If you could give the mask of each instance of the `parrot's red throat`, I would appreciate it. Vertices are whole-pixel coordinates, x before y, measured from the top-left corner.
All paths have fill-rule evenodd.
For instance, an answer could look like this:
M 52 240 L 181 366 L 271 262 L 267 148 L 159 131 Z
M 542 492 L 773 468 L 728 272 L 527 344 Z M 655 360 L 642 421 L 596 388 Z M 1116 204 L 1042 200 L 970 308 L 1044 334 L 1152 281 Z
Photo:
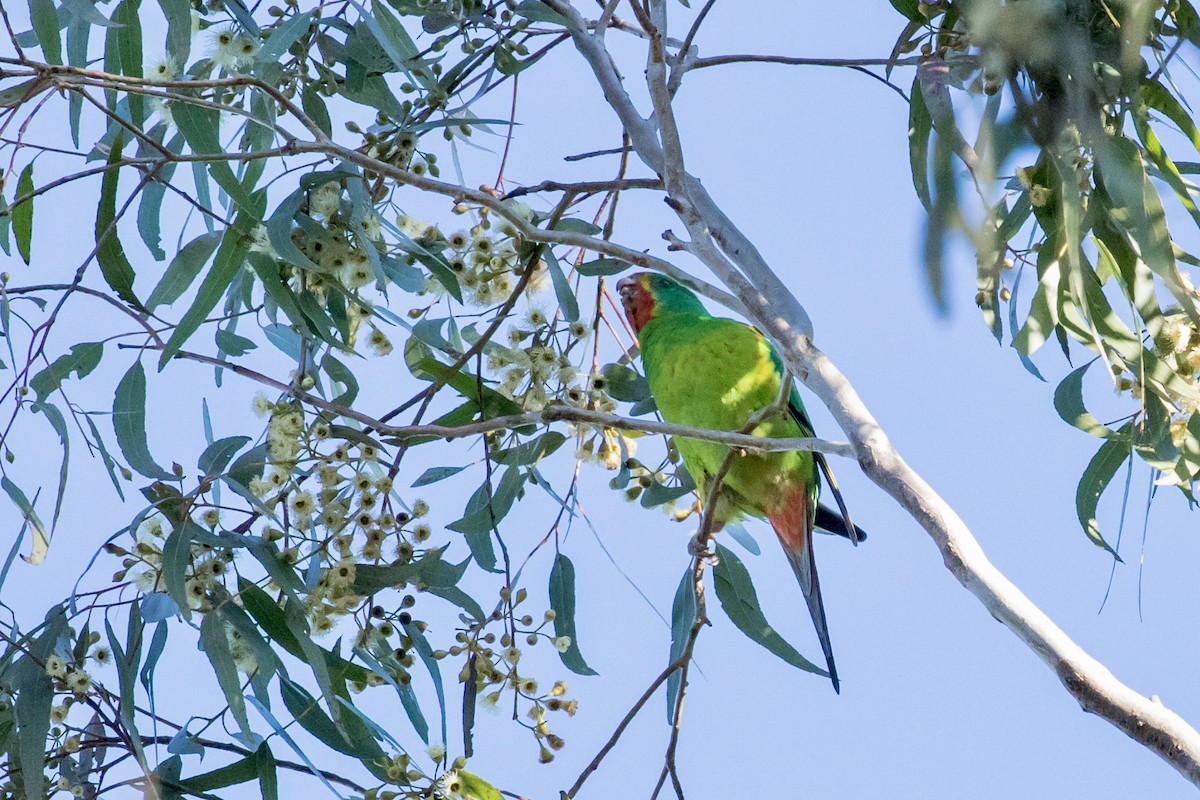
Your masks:
M 640 332 L 643 326 L 651 320 L 655 315 L 657 305 L 654 296 L 648 289 L 642 279 L 643 274 L 622 278 L 617 284 L 617 290 L 627 318 L 636 332 Z

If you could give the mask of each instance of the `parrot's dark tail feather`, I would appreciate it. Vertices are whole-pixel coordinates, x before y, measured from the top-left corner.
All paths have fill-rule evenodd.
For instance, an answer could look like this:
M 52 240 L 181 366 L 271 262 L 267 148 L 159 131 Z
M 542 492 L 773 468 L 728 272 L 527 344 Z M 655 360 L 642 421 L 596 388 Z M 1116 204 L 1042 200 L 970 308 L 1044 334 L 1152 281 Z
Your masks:
M 804 537 L 802 546 L 796 551 L 788 547 L 781 536 L 781 543 L 804 595 L 826 661 L 829 674 L 835 692 L 840 694 L 840 683 L 835 665 L 825 612 L 823 606 L 811 537 Z
M 821 472 L 824 476 L 837 504 L 843 523 L 840 528 L 826 529 L 845 536 L 856 546 L 865 536 L 858 527 L 853 524 L 832 470 L 823 453 L 814 453 L 814 459 Z M 818 519 L 817 526 L 823 528 Z M 820 515 L 820 507 L 818 507 L 818 515 Z
M 824 532 L 853 540 L 842 514 L 823 505 L 818 505 L 815 518 L 815 527 Z M 856 524 L 855 531 L 858 542 L 867 539 L 867 532 Z

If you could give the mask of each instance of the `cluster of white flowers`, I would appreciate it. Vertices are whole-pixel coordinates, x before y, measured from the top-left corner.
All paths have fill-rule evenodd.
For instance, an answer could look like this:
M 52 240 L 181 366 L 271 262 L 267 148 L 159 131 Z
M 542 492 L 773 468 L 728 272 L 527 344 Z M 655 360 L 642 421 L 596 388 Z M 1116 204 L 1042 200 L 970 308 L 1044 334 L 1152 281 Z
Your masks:
M 1174 371 L 1190 379 L 1194 388 L 1200 393 L 1200 344 L 1200 333 L 1193 322 L 1184 313 L 1173 313 L 1164 316 L 1154 341 L 1156 354 Z M 1194 397 L 1168 390 L 1168 398 L 1175 408 L 1170 425 L 1170 434 L 1175 447 L 1182 447 L 1188 436 L 1188 424 L 1200 406 Z M 1118 391 L 1128 391 L 1136 400 L 1144 397 L 1144 387 L 1138 375 L 1119 378 L 1117 384 Z
M 144 519 L 135 532 L 133 548 L 128 550 L 114 544 L 107 546 L 110 552 L 123 556 L 122 569 L 114 575 L 114 582 L 129 582 L 144 592 L 165 592 L 163 573 L 163 549 L 171 530 L 169 521 L 160 512 L 153 512 Z M 218 583 L 223 587 L 232 553 L 224 551 L 215 551 L 208 544 L 192 543 L 189 564 L 185 568 L 185 593 L 189 607 L 194 610 L 207 610 L 210 589 Z M 219 513 L 214 509 L 204 509 L 198 513 L 194 523 L 212 529 L 219 523 Z
M 232 28 L 219 28 L 212 35 L 212 49 L 210 57 L 213 63 L 227 72 L 235 72 L 239 71 L 252 63 L 259 50 L 259 43 L 247 33 L 238 31 Z
M 144 67 L 144 74 L 147 79 L 158 81 L 170 81 L 177 80 L 180 76 L 179 65 L 171 55 L 167 54 L 150 62 Z M 149 105 L 151 112 L 156 114 L 164 123 L 171 124 L 173 120 L 169 106 L 161 97 L 151 96 L 149 100 Z
M 444 234 L 436 228 L 423 225 L 403 215 L 397 220 L 401 231 L 420 231 L 424 240 L 438 242 L 443 248 L 443 257 L 456 278 L 461 289 L 464 303 L 480 307 L 488 307 L 508 299 L 525 267 L 519 258 L 520 242 L 514 231 L 505 226 L 506 233 L 496 236 L 492 235 L 486 215 L 472 228 Z M 431 275 L 427 278 L 425 291 L 439 297 L 447 292 L 440 280 Z M 530 291 L 535 292 L 544 286 L 544 281 L 531 281 Z
M 99 668 L 112 662 L 112 653 L 107 646 L 98 644 L 101 637 L 97 631 L 79 635 L 73 647 L 65 647 L 60 643 L 45 660 L 44 671 L 51 680 L 52 689 L 55 694 L 49 711 L 51 751 L 52 755 L 47 764 L 53 768 L 61 759 L 68 759 L 81 749 L 83 728 L 92 716 L 92 709 L 85 699 L 94 689 L 93 677 L 88 668 L 89 662 Z M 67 792 L 76 797 L 84 797 L 88 788 L 79 783 L 74 770 L 63 770 L 55 785 L 56 790 Z M 18 793 L 9 781 L 0 787 L 0 797 L 17 797 Z M 79 709 L 78 719 L 73 724 L 70 720 L 73 708 Z M 67 629 L 70 636 L 76 636 L 74 629 Z M 5 696 L 5 702 L 11 702 L 11 696 Z
M 332 436 L 332 427 L 319 416 L 307 421 L 299 406 L 285 401 L 273 402 L 261 394 L 254 399 L 254 411 L 269 418 L 267 438 L 268 464 L 263 476 L 252 478 L 248 489 L 269 508 L 286 507 L 287 531 L 269 525 L 263 532 L 267 540 L 284 542 L 283 559 L 293 567 L 305 559 L 316 559 L 320 564 L 317 580 L 306 596 L 306 609 L 314 632 L 329 633 L 339 621 L 363 607 L 365 599 L 353 589 L 358 562 L 377 563 L 385 559 L 404 564 L 424 554 L 423 544 L 433 536 L 429 525 L 420 520 L 430 512 L 427 502 L 416 498 L 409 508 L 394 510 L 399 503 L 392 493 L 392 479 L 377 465 L 378 453 L 374 445 L 363 442 L 352 444 Z M 385 639 L 397 632 L 394 623 L 363 625 L 359 633 Z
M 293 244 L 317 269 L 303 269 L 280 263 L 281 276 L 288 280 L 297 295 L 311 294 L 321 306 L 326 304 L 332 292 L 346 296 L 345 312 L 348 325 L 348 345 L 354 346 L 361 324 L 373 316 L 373 304 L 365 292 L 376 285 L 377 277 L 371 256 L 383 249 L 382 220 L 376 212 L 368 211 L 357 224 L 352 224 L 350 212 L 343 202 L 343 187 L 339 181 L 330 179 L 308 193 L 308 213 L 322 228 L 316 231 L 298 226 L 293 228 L 290 235 Z M 394 348 L 386 334 L 372 323 L 367 343 L 370 350 L 380 357 L 389 354 Z M 260 225 L 254 230 L 251 250 L 276 258 L 277 254 L 265 226 Z

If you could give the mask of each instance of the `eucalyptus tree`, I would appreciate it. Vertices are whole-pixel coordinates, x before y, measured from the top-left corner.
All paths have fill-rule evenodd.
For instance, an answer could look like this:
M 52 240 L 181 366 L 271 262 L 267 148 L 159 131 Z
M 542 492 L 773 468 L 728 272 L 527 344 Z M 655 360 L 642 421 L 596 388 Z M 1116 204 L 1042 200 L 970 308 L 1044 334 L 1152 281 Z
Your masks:
M 1130 690 L 1073 642 L 989 563 L 961 519 L 904 461 L 831 358 L 816 348 L 810 318 L 779 273 L 685 164 L 689 132 L 676 122 L 675 97 L 692 72 L 752 61 L 866 70 L 906 99 L 914 191 L 929 213 L 924 259 L 934 304 L 947 304 L 946 242 L 964 236 L 978 257 L 976 300 L 986 325 L 1040 379 L 1030 356 L 1048 343 L 1077 360 L 1054 394 L 1062 419 L 1102 441 L 1082 472 L 1076 501 L 1083 532 L 1104 549 L 1097 502 L 1120 469 L 1139 457 L 1190 499 L 1200 467 L 1200 303 L 1182 265 L 1198 265 L 1167 226 L 1200 223 L 1191 177 L 1200 164 L 1171 157 L 1200 141 L 1171 67 L 1200 42 L 1200 18 L 1190 2 L 891 0 L 899 36 L 892 53 L 861 60 L 773 54 L 707 55 L 709 0 L 697 8 L 662 0 L 574 4 L 564 0 L 410 0 L 319 2 L 29 0 L 27 7 L 0 6 L 8 52 L 0 58 L 0 146 L 5 154 L 0 246 L 34 270 L 12 269 L 0 287 L 3 489 L 24 522 L 6 563 L 43 560 L 63 507 L 88 503 L 91 489 L 67 481 L 71 453 L 94 460 L 129 513 L 95 532 L 57 531 L 96 554 L 80 584 L 35 626 L 5 622 L 0 684 L 6 797 L 94 796 L 131 784 L 150 797 L 200 796 L 245 782 L 276 798 L 281 770 L 363 798 L 502 795 L 470 769 L 476 708 L 501 706 L 531 740 L 530 761 L 552 762 L 564 743 L 557 724 L 579 710 L 562 676 L 592 676 L 575 627 L 575 565 L 561 544 L 565 530 L 583 516 L 578 477 L 588 465 L 612 470 L 611 491 L 703 526 L 703 514 L 670 436 L 724 442 L 734 457 L 787 447 L 851 459 L 930 534 L 955 577 L 1044 661 L 1078 700 L 1200 784 L 1200 734 L 1159 702 Z M 659 422 L 608 279 L 634 267 L 664 272 L 751 321 L 775 342 L 789 371 L 828 407 L 848 440 L 761 440 L 738 431 L 700 431 Z M 729 548 L 698 556 L 675 592 L 668 661 L 585 769 L 560 778 L 565 797 L 575 797 L 654 694 L 666 693 L 672 715 L 657 787 L 684 794 L 675 759 L 690 666 L 712 604 L 757 643 L 803 670 L 821 672 L 766 623 L 748 570 Z M 623 132 L 608 151 L 579 153 L 577 177 L 518 186 L 504 175 L 509 141 L 522 135 L 515 116 L 485 116 L 551 53 L 580 60 L 596 82 L 588 89 Z M 199 643 L 223 694 L 189 720 L 167 720 L 155 710 L 162 654 Z M 197 364 L 210 370 L 220 393 L 253 386 L 260 423 L 218 436 L 222 420 L 160 391 Z M 661 197 L 679 221 L 665 236 L 670 260 L 623 232 L 620 201 L 634 192 Z M 531 495 L 547 497 L 556 510 L 530 553 L 514 551 L 506 529 Z M 477 486 L 451 523 L 434 528 L 423 495 L 460 472 Z M 147 421 L 195 412 L 204 439 L 152 453 Z M 493 182 L 468 186 L 457 157 L 484 133 L 499 141 Z M 1084 380 L 1090 372 L 1120 392 L 1126 416 L 1107 426 L 1084 408 Z M 203 772 L 188 756 L 210 749 L 231 754 L 226 765 Z M 59 230 L 63 207 L 86 216 L 89 230 Z M 549 585 L 527 586 L 527 565 L 547 565 Z M 539 641 L 559 654 L 553 668 L 530 657 Z M 73 264 L 57 257 L 63 240 L 85 251 Z M 384 701 L 403 711 L 402 727 L 379 716 Z M 449 742 L 447 716 L 460 717 L 461 740 Z M 45 435 L 62 455 L 46 470 Z M 389 398 L 368 390 L 388 379 Z

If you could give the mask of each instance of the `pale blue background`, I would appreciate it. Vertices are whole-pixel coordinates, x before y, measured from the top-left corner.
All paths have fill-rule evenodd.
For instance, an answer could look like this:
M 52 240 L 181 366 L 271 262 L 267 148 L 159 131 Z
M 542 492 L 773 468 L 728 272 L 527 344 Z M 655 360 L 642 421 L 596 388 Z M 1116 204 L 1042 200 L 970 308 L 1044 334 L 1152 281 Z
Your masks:
M 1010 350 L 999 348 L 974 311 L 974 256 L 958 247 L 949 258 L 950 316 L 935 316 L 920 266 L 922 215 L 908 171 L 907 106 L 887 88 L 851 71 L 746 64 L 688 75 L 677 104 L 688 165 L 780 273 L 814 319 L 817 343 L 844 371 L 906 459 L 960 512 L 994 562 L 1078 642 L 1128 684 L 1193 720 L 1200 720 L 1196 520 L 1178 494 L 1164 490 L 1154 506 L 1141 567 L 1140 523 L 1148 472 L 1135 470 L 1130 517 L 1108 607 L 1098 616 L 1111 561 L 1082 534 L 1074 513 L 1075 482 L 1099 442 L 1057 420 L 1050 402 L 1054 383 L 1068 367 L 1050 347 L 1036 358 L 1051 384 L 1033 380 Z M 951 577 L 923 531 L 849 462 L 835 462 L 845 496 L 871 537 L 860 549 L 824 536 L 816 543 L 830 625 L 844 690 L 837 697 L 826 680 L 797 672 L 738 633 L 714 607 L 714 627 L 701 635 L 678 756 L 688 797 L 973 798 L 1044 797 L 1189 797 L 1189 787 L 1169 766 L 1104 722 L 1083 713 L 1046 667 Z M 581 713 L 554 729 L 569 742 L 552 766 L 539 766 L 529 736 L 501 716 L 480 711 L 472 769 L 508 790 L 545 798 L 568 786 L 667 660 L 669 632 L 612 566 L 584 525 L 577 523 L 564 548 L 578 566 L 579 645 L 601 678 L 567 677 Z M 506 172 L 510 183 L 609 176 L 613 159 L 570 166 L 560 156 L 616 145 L 620 132 L 581 60 L 566 46 L 520 77 L 519 128 Z M 904 22 L 885 2 L 803 3 L 717 4 L 698 42 L 703 55 L 744 52 L 885 57 Z M 626 503 L 603 486 L 609 474 L 585 468 L 584 506 L 614 559 L 665 615 L 685 563 L 689 527 Z M 95 506 L 71 508 L 45 565 L 16 565 L 3 596 L 31 616 L 59 597 L 100 538 L 125 523 L 98 470 L 78 469 L 72 480 L 95 482 Z M 668 733 L 661 694 L 650 703 L 580 797 L 647 797 L 661 766 Z M 755 576 L 767 618 L 811 657 L 818 652 L 801 596 L 765 525 L 749 526 L 765 550 L 759 559 L 739 552 Z M 189 418 L 155 418 L 150 443 L 162 461 L 174 458 L 172 426 L 194 426 L 201 392 L 227 421 L 217 436 L 235 433 L 252 388 L 227 377 L 230 392 L 215 393 L 208 370 L 174 365 L 171 382 Z M 617 235 L 623 243 L 664 255 L 663 229 L 683 230 L 659 200 L 625 195 Z M 217 692 L 215 680 L 190 651 L 181 628 L 171 660 L 179 694 L 159 701 L 188 710 L 201 690 Z M 533 497 L 505 523 L 507 542 L 522 555 L 542 536 L 553 509 Z M 641 99 L 642 46 L 609 33 L 632 93 Z M 445 523 L 474 483 L 465 479 L 425 493 L 435 504 L 435 521 Z M 395 390 L 384 375 L 359 398 L 366 412 L 389 409 Z M 467 185 L 493 181 L 494 158 L 464 153 Z M 1116 536 L 1117 492 L 1103 503 L 1102 529 Z M 808 401 L 820 434 L 840 439 L 825 410 Z M 476 111 L 482 116 L 506 115 L 509 99 L 504 91 Z M 36 274 L 13 260 L 5 266 L 23 283 Z M 151 399 L 167 397 L 168 381 L 151 379 Z M 406 721 L 397 718 L 392 731 L 415 744 Z M 9 537 L 18 523 L 6 506 L 0 516 Z M 447 220 L 446 204 L 434 203 L 426 217 Z M 531 568 L 530 586 L 543 587 L 545 569 Z M 565 673 L 547 658 L 542 680 Z M 907 89 L 912 72 L 900 68 L 894 78 Z M 98 583 L 115 566 L 102 560 Z M 1138 570 L 1144 583 L 1139 621 Z

